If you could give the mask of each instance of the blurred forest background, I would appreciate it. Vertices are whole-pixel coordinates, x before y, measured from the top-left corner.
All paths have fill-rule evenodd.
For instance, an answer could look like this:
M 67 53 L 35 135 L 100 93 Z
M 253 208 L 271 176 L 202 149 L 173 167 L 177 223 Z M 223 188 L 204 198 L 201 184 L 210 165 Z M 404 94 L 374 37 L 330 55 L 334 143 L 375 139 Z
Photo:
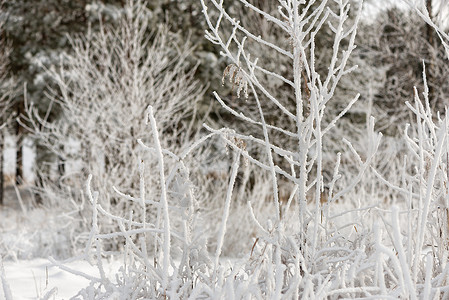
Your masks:
M 1 6 L 1 66 L 0 145 L 2 172 L 0 178 L 0 204 L 4 199 L 4 187 L 12 184 L 33 186 L 37 192 L 50 177 L 55 182 L 74 170 L 67 165 L 67 155 L 62 155 L 55 145 L 42 140 L 42 136 L 32 131 L 26 105 L 32 104 L 40 116 L 50 123 L 55 123 L 64 116 L 61 102 L 57 100 L 57 80 L 50 72 L 65 67 L 65 56 L 73 54 L 73 38 L 87 33 L 92 34 L 106 27 L 116 28 L 123 13 L 124 1 L 92 1 L 15 0 L 3 2 Z M 430 26 L 406 7 L 394 2 L 365 1 L 364 16 L 357 37 L 357 48 L 351 60 L 360 67 L 339 87 L 339 95 L 344 103 L 345 96 L 352 92 L 359 91 L 363 94 L 357 106 L 346 116 L 351 123 L 364 122 L 367 114 L 376 116 L 378 129 L 389 136 L 397 136 L 409 117 L 408 112 L 402 104 L 413 97 L 413 86 L 422 87 L 422 65 L 423 59 L 430 70 L 427 80 L 429 84 L 431 103 L 434 110 L 444 110 L 449 91 L 449 66 L 444 61 L 444 49 Z M 170 41 L 167 46 L 178 52 L 182 48 L 188 49 L 188 55 L 183 59 L 184 69 L 191 73 L 191 80 L 197 82 L 198 96 L 191 99 L 197 121 L 193 126 L 200 130 L 202 122 L 207 120 L 215 124 L 226 124 L 230 118 L 213 99 L 212 91 L 218 91 L 223 98 L 232 103 L 236 101 L 232 86 L 222 83 L 221 74 L 228 64 L 220 58 L 219 50 L 204 38 L 205 23 L 199 1 L 154 0 L 148 3 L 148 38 L 153 39 L 163 26 L 163 33 Z M 235 12 L 248 28 L 254 29 L 263 37 L 278 38 L 266 21 L 243 9 L 237 1 L 227 1 L 230 11 Z M 433 19 L 441 25 L 448 16 L 437 5 L 427 0 L 427 7 Z M 318 38 L 317 43 L 322 49 L 320 59 L 326 59 L 326 49 L 332 37 L 323 33 Z M 24 146 L 31 148 L 31 173 L 24 176 Z M 276 1 L 254 0 L 257 5 L 267 11 L 276 9 Z M 16 154 L 4 154 L 6 148 Z M 111 106 L 115 99 L 109 99 Z M 359 1 L 354 1 L 355 6 L 359 5 Z M 246 105 L 240 102 L 233 105 Z M 331 104 L 338 106 L 338 101 Z M 5 165 L 9 166 L 5 173 Z M 87 102 L 81 105 L 89 106 Z

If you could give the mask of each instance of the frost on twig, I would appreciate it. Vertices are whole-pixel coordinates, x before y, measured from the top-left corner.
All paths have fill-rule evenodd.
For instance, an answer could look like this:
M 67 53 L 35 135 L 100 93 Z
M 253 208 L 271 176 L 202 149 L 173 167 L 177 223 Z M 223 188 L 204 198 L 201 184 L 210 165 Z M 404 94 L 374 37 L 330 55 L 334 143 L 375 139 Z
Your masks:
M 251 251 L 251 271 L 264 275 L 264 283 L 259 286 L 263 295 L 271 295 L 275 298 L 285 295 L 308 297 L 326 294 L 328 287 L 325 283 L 318 289 L 309 289 L 306 277 L 326 268 L 326 263 L 320 259 L 326 251 L 322 249 L 328 239 L 344 248 L 345 241 L 335 237 L 338 233 L 329 217 L 328 207 L 342 200 L 355 188 L 368 171 L 379 145 L 381 136 L 374 131 L 374 119 L 367 120 L 367 151 L 362 155 L 349 141 L 345 141 L 353 157 L 356 175 L 346 179 L 347 186 L 340 186 L 342 174 L 338 171 L 341 164 L 341 155 L 334 152 L 334 162 L 325 150 L 337 125 L 360 96 L 355 94 L 340 112 L 328 109 L 336 98 L 335 93 L 341 79 L 356 68 L 349 65 L 349 58 L 355 47 L 355 37 L 360 16 L 360 7 L 353 19 L 349 18 L 350 1 L 276 1 L 277 9 L 264 10 L 252 2 L 244 0 L 239 1 L 246 14 L 257 16 L 269 25 L 275 37 L 257 34 L 257 27 L 236 18 L 233 10 L 227 9 L 223 1 L 201 0 L 207 24 L 206 38 L 221 48 L 221 54 L 228 64 L 223 73 L 223 84 L 228 77 L 231 84 L 237 87 L 237 97 L 243 90 L 248 101 L 237 106 L 215 93 L 215 97 L 224 109 L 232 114 L 236 120 L 231 129 L 223 128 L 219 130 L 206 126 L 212 133 L 221 133 L 226 145 L 241 155 L 267 175 L 274 209 L 266 224 L 260 222 L 251 206 L 251 217 L 263 235 L 259 236 Z M 294 202 L 298 227 L 292 232 L 286 233 L 281 191 L 288 187 L 287 208 Z M 329 58 L 321 61 L 316 58 L 320 55 L 316 42 L 319 35 L 326 31 L 331 33 L 332 40 Z M 246 142 L 244 151 L 233 143 L 234 138 Z M 337 256 L 338 250 L 328 249 Z M 343 294 L 359 291 L 342 291 Z M 298 279 L 301 286 L 294 284 Z M 335 171 L 329 173 L 328 167 Z

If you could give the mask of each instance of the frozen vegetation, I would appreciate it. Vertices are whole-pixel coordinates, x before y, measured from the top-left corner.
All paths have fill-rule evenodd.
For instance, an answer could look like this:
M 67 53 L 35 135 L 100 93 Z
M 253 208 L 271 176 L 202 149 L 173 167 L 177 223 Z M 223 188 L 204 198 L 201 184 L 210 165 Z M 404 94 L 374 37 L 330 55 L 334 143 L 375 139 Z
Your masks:
M 376 104 L 374 95 L 393 95 L 376 80 L 387 73 L 387 66 L 373 67 L 360 58 L 369 55 L 357 49 L 356 38 L 362 23 L 362 4 L 347 0 L 279 0 L 274 8 L 263 1 L 238 0 L 250 19 L 238 19 L 243 15 L 221 0 L 200 0 L 206 39 L 221 51 L 215 68 L 228 92 L 213 92 L 213 106 L 201 102 L 209 87 L 194 76 L 201 66 L 190 60 L 195 50 L 163 26 L 155 29 L 148 23 L 152 15 L 143 1 L 128 1 L 115 24 L 69 38 L 73 51 L 62 56 L 63 65 L 44 69 L 55 84 L 47 87 L 47 98 L 61 109 L 61 118 L 49 121 L 51 108 L 44 114 L 26 96 L 22 124 L 43 147 L 49 148 L 58 162 L 38 170 L 37 185 L 27 197 L 27 189 L 8 190 L 23 197 L 19 207 L 1 207 L 0 265 L 1 299 L 14 299 L 20 277 L 15 274 L 14 260 L 48 257 L 45 263 L 39 260 L 32 295 L 44 300 L 70 296 L 74 299 L 449 299 L 449 122 L 444 99 L 435 99 L 444 93 L 426 82 L 436 76 L 432 71 L 445 74 L 449 57 L 449 37 L 443 23 L 434 21 L 423 4 L 408 3 L 413 14 L 428 25 L 443 50 L 443 56 L 420 63 L 422 87 L 414 87 L 410 97 L 395 101 L 398 114 Z M 75 291 L 66 289 L 72 281 L 82 285 Z M 216 104 L 223 117 L 212 108 Z M 63 161 L 65 170 L 57 170 Z

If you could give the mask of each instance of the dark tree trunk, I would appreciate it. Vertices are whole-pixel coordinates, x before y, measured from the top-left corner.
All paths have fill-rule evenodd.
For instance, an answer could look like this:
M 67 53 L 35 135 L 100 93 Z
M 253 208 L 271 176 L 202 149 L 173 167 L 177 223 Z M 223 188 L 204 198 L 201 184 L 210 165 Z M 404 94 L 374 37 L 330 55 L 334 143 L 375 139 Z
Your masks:
M 59 188 L 62 188 L 62 181 L 64 177 L 65 173 L 65 159 L 61 157 L 58 157 L 58 170 L 59 176 L 58 183 L 57 183 Z
M 427 39 L 431 45 L 433 45 L 434 35 L 434 29 L 428 24 L 426 25 L 427 35 Z M 430 19 L 434 18 L 433 17 L 432 8 L 432 1 L 430 0 L 426 0 L 426 8 L 429 14 Z
M 58 168 L 58 172 L 60 177 L 63 177 L 65 174 L 65 159 L 64 159 L 60 157 L 59 156 Z
M 60 178 L 59 180 L 63 179 L 62 178 L 65 174 L 65 169 L 66 159 L 64 157 L 58 156 L 58 171 Z M 61 153 L 64 153 L 64 145 L 63 145 L 61 146 L 60 147 Z
M 35 186 L 37 187 L 37 191 L 35 194 L 35 200 L 37 205 L 43 205 L 42 191 L 44 187 L 44 183 L 43 174 L 44 172 L 48 177 L 50 173 L 50 171 L 46 169 L 45 162 L 46 161 L 45 154 L 45 148 L 38 143 L 35 144 L 36 148 L 36 152 L 35 171 Z M 44 164 L 42 165 L 39 164 Z
M 429 44 L 429 50 L 428 57 L 429 61 L 428 66 L 428 70 L 426 74 L 429 90 L 429 101 L 433 107 L 435 105 L 436 99 L 434 99 L 435 95 L 434 84 L 435 84 L 433 79 L 435 71 L 435 65 L 434 67 L 435 59 L 435 52 L 436 50 L 434 40 L 435 42 L 435 36 L 434 30 L 431 25 L 426 23 L 426 38 Z M 426 7 L 428 12 L 431 19 L 433 18 L 432 9 L 432 0 L 426 0 Z
M 23 154 L 22 150 L 23 146 L 22 127 L 18 121 L 16 121 L 16 174 L 15 178 L 16 180 L 16 184 L 19 185 L 22 183 L 23 179 Z M 23 102 L 19 101 L 16 108 L 17 114 L 17 118 L 21 118 L 20 117 L 23 111 Z
M 42 191 L 37 191 L 39 192 L 35 193 L 35 200 L 37 205 L 41 205 L 43 204 Z M 41 174 L 38 173 L 36 176 L 37 176 L 35 185 L 40 188 L 43 188 L 43 180 Z

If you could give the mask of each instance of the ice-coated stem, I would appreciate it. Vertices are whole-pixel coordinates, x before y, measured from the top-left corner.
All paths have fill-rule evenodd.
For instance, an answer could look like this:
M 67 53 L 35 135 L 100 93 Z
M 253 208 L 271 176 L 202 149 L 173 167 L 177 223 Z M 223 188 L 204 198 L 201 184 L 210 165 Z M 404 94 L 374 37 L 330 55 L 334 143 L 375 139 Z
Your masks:
M 231 200 L 235 182 L 238 172 L 239 165 L 240 159 L 240 153 L 238 152 L 233 155 L 235 156 L 234 161 L 232 165 L 231 175 L 226 195 L 226 198 L 222 218 L 222 220 L 219 231 L 216 251 L 214 261 L 214 270 L 215 278 L 217 275 L 218 268 L 219 262 L 219 258 L 221 254 L 225 235 L 226 233 L 227 222 L 229 215 Z
M 161 190 L 161 199 L 164 224 L 163 254 L 163 265 L 162 288 L 166 291 L 168 284 L 169 269 L 170 259 L 171 237 L 170 224 L 168 202 L 166 187 L 165 173 L 164 164 L 164 159 L 160 142 L 156 121 L 154 117 L 153 110 L 152 106 L 149 105 L 147 115 L 148 116 L 147 123 L 148 125 L 148 120 L 151 126 L 154 142 L 159 164 L 159 174 Z

